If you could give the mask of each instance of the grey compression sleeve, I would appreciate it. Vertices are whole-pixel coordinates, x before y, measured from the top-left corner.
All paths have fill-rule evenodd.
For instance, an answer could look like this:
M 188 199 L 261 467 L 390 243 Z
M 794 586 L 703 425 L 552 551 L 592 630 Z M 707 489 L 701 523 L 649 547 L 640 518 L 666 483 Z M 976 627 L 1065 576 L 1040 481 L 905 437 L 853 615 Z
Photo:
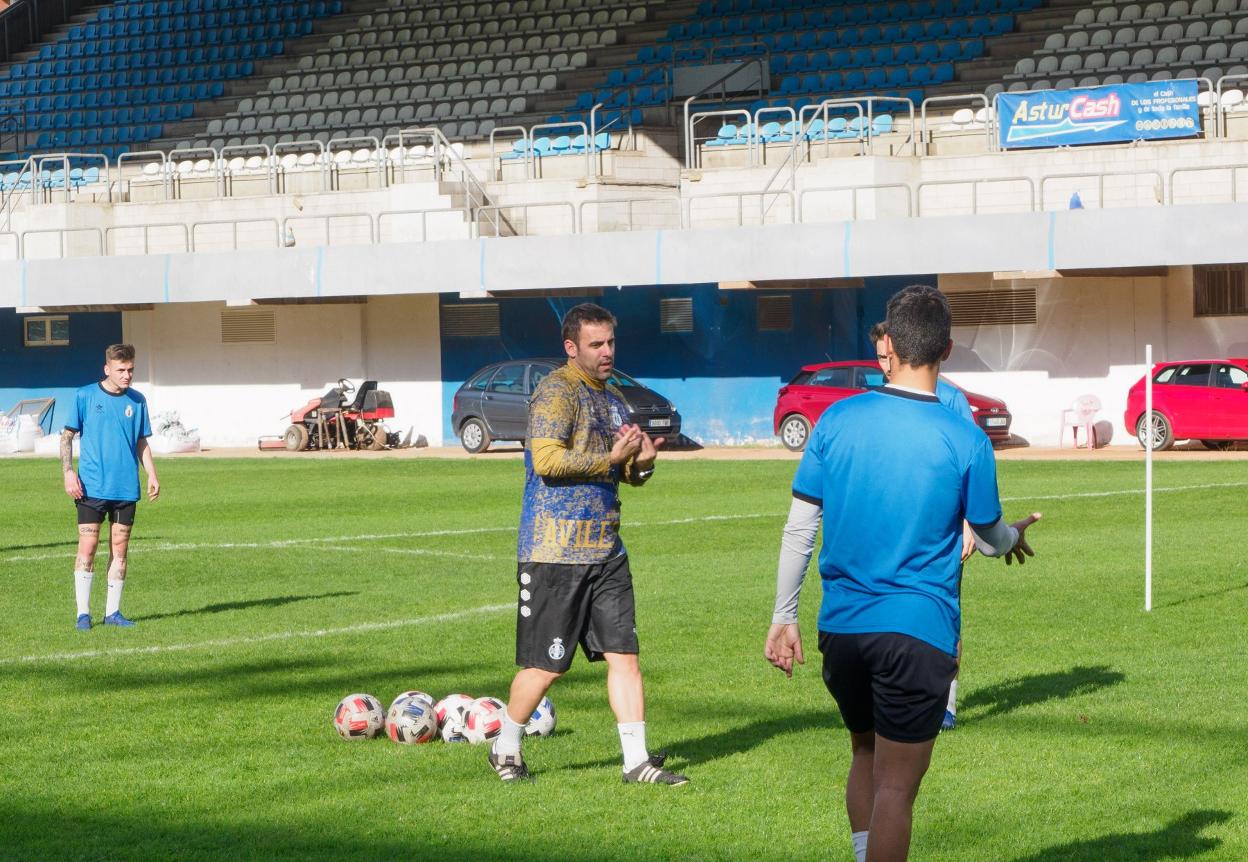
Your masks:
M 1003 518 L 988 527 L 970 526 L 974 535 L 976 547 L 983 555 L 990 557 L 1000 557 L 1012 550 L 1018 540 L 1018 531 L 1013 527 L 1006 524 Z
M 776 596 L 772 624 L 783 624 L 796 623 L 800 591 L 811 559 L 822 515 L 821 507 L 794 497 L 783 533 L 778 565 Z

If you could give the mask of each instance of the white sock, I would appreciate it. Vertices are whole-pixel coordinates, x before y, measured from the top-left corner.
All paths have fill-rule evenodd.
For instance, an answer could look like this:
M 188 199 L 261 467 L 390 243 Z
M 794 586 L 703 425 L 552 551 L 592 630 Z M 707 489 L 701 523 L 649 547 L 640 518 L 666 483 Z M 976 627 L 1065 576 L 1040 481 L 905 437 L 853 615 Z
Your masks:
M 646 747 L 645 730 L 645 721 L 633 722 L 617 724 L 623 753 L 624 771 L 627 772 L 648 761 L 649 755 Z
M 83 571 L 75 571 L 74 575 L 77 606 L 77 612 L 79 616 L 89 613 L 89 602 L 91 589 L 93 581 L 93 572 Z
M 125 581 L 117 579 L 108 579 L 107 584 L 106 617 L 120 611 L 120 605 L 122 593 Z
M 947 711 L 952 714 L 956 715 L 956 701 L 957 681 L 956 679 L 951 682 L 949 690 L 947 705 Z
M 866 862 L 867 847 L 869 832 L 865 830 L 851 833 L 856 862 Z
M 502 728 L 500 734 L 493 742 L 492 750 L 495 755 L 501 756 L 516 755 L 520 754 L 525 725 L 518 723 L 511 719 L 510 715 L 504 712 Z

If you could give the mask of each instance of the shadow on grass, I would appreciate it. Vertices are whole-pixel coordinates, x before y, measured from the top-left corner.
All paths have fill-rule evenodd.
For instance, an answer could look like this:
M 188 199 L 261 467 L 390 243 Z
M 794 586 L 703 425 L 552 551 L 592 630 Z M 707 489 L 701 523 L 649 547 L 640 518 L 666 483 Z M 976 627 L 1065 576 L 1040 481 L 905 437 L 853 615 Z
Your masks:
M 8 545 L 0 545 L 0 553 L 16 551 L 64 548 L 69 554 L 75 552 L 77 548 L 77 537 L 66 540 L 39 543 Z M 163 540 L 162 536 L 145 536 L 140 539 L 132 540 L 131 547 L 135 549 L 141 549 L 143 542 L 154 542 Z M 101 551 L 106 555 L 107 547 L 101 547 Z
M 797 733 L 815 729 L 828 729 L 841 726 L 840 718 L 833 709 L 826 711 L 810 711 L 776 718 L 757 721 L 700 737 L 664 743 L 659 740 L 650 740 L 651 751 L 666 750 L 670 753 L 669 768 L 674 764 L 682 768 L 700 764 L 748 751 L 775 737 L 790 733 Z M 619 765 L 619 758 L 611 758 L 573 764 L 558 768 L 554 771 L 593 769 Z
M 357 591 L 338 591 L 312 595 L 280 596 L 261 599 L 211 604 L 195 609 L 188 609 L 174 612 L 133 617 L 137 621 L 150 621 L 258 608 L 272 608 L 303 601 L 359 595 Z
M 1217 848 L 1223 843 L 1219 838 L 1203 837 L 1200 833 L 1211 826 L 1229 820 L 1232 815 L 1224 811 L 1198 810 L 1189 813 L 1152 832 L 1140 833 L 1117 833 L 1083 841 L 1077 841 L 1052 847 L 1020 859 L 1015 862 L 1126 862 L 1150 862 L 1195 857 Z
M 1229 587 L 1179 599 L 1157 605 L 1156 608 L 1174 607 L 1210 598 L 1216 597 L 1243 590 L 1248 589 L 1248 583 L 1245 583 Z
M 1069 670 L 1028 676 L 973 691 L 961 704 L 964 711 L 975 711 L 975 719 L 979 720 L 1009 713 L 1018 709 L 1056 699 L 1091 693 L 1121 683 L 1126 679 L 1125 674 L 1105 666 L 1077 666 Z

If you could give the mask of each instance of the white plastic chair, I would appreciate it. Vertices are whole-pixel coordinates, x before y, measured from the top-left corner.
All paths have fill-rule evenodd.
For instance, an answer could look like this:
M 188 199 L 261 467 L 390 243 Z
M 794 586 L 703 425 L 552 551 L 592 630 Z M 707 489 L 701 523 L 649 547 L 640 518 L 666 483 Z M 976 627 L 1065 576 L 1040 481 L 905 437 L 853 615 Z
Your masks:
M 1097 437 L 1095 427 L 1096 417 L 1103 407 L 1097 395 L 1087 394 L 1077 397 L 1072 407 L 1062 411 L 1061 429 L 1059 435 L 1059 449 L 1064 446 L 1065 433 L 1068 428 L 1073 431 L 1074 448 L 1080 448 L 1078 440 L 1079 429 L 1083 428 L 1085 440 L 1084 448 L 1096 449 Z

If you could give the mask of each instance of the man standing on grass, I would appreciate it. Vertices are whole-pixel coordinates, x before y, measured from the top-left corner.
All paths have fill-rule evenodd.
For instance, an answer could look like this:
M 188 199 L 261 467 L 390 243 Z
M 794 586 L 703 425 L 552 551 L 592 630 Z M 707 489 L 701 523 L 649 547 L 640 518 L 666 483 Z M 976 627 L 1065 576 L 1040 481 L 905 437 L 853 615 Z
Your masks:
M 110 526 L 105 625 L 129 627 L 135 624 L 121 614 L 120 603 L 126 575 L 128 545 L 140 492 L 138 467 L 141 462 L 146 473 L 149 500 L 157 500 L 160 489 L 148 440 L 152 433 L 145 397 L 131 388 L 135 353 L 133 346 L 121 343 L 105 349 L 104 379 L 77 390 L 74 408 L 61 436 L 60 455 L 65 491 L 76 503 L 79 538 L 74 577 L 77 603 L 77 630 L 89 630 L 92 626 L 89 604 L 100 527 L 107 515 Z M 79 471 L 73 469 L 72 445 L 75 434 L 81 434 Z
M 942 404 L 959 416 L 974 424 L 974 418 L 969 402 L 960 389 L 938 377 L 935 394 Z M 891 378 L 891 366 L 884 337 L 887 333 L 887 325 L 884 320 L 875 324 L 870 331 L 869 336 L 876 352 L 877 361 L 887 381 Z M 956 675 L 950 686 L 946 708 L 940 730 L 953 730 L 956 726 L 956 701 L 958 680 Z M 963 563 L 972 555 L 975 549 L 974 536 L 969 523 L 963 522 L 963 544 L 961 558 Z M 961 647 L 960 638 L 957 645 L 957 658 L 960 671 Z
M 525 459 L 526 479 L 518 541 L 519 596 L 516 635 L 516 662 L 521 668 L 513 680 L 502 731 L 487 758 L 501 779 L 508 782 L 530 777 L 520 749 L 526 723 L 554 681 L 569 669 L 578 643 L 590 661 L 606 660 L 608 700 L 615 715 L 623 753 L 623 782 L 681 785 L 688 779 L 662 769 L 665 754 L 650 755 L 646 746 L 643 681 L 639 665 L 633 590 L 628 557 L 619 536 L 620 517 L 619 482 L 640 486 L 652 476 L 661 438 L 653 440 L 636 426 L 627 424 L 627 410 L 619 392 L 608 384 L 614 365 L 616 319 L 608 310 L 587 302 L 571 309 L 563 319 L 562 334 L 568 364 L 542 379 L 531 399 Z
M 765 646 L 765 658 L 788 675 L 805 660 L 797 621 L 798 599 L 821 519 L 825 530 L 818 563 L 824 592 L 818 623 L 824 682 L 835 699 L 851 739 L 852 759 L 846 790 L 846 804 L 857 862 L 900 862 L 908 857 L 913 804 L 930 760 L 953 676 L 960 621 L 959 577 L 963 520 L 970 521 L 980 552 L 1021 562 L 1033 554 L 1023 535 L 1039 513 L 1010 525 L 1003 522 L 991 443 L 981 431 L 944 408 L 935 394 L 939 367 L 951 349 L 949 307 L 942 293 L 931 287 L 911 285 L 889 299 L 884 346 L 892 372 L 887 386 L 831 405 L 816 424 L 793 481 L 793 501 L 781 544 L 774 615 Z

